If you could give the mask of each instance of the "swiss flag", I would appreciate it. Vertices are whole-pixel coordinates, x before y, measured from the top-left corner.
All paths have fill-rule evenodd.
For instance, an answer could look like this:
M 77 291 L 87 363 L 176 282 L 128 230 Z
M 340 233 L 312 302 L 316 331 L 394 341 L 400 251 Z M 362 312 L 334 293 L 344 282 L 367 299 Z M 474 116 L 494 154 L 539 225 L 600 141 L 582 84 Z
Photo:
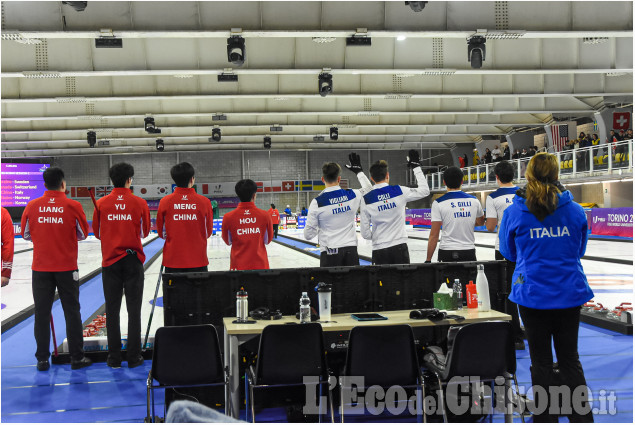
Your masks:
M 209 193 L 208 184 L 202 184 L 202 190 L 203 194 L 207 194 Z
M 261 192 L 265 191 L 263 189 L 263 182 L 256 182 L 257 186 L 257 192 L 261 193 Z
M 282 191 L 293 191 L 295 190 L 294 183 L 296 182 L 292 181 L 283 181 L 282 184 Z
M 630 112 L 613 112 L 613 129 L 618 130 L 625 130 L 630 128 L 631 114 Z

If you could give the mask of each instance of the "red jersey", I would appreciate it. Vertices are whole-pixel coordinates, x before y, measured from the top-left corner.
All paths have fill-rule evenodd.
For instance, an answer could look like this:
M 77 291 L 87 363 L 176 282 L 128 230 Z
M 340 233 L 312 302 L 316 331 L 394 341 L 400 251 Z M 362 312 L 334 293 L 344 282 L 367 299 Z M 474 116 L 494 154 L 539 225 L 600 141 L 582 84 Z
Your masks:
M 1 210 L 1 277 L 11 277 L 13 257 L 14 255 L 14 234 L 13 223 L 9 213 L 3 206 Z
M 271 208 L 267 211 L 270 215 L 272 220 L 272 224 L 279 224 L 280 220 L 279 210 Z
M 130 249 L 135 251 L 142 264 L 145 260 L 141 239 L 148 236 L 151 226 L 149 209 L 146 201 L 132 194 L 131 190 L 127 188 L 114 188 L 110 194 L 98 200 L 97 207 L 94 211 L 92 225 L 95 236 L 101 240 L 102 257 L 102 267 L 110 266 L 127 255 L 126 250 Z
M 28 203 L 23 213 L 21 220 L 22 237 L 26 240 L 31 240 L 33 244 L 33 255 L 32 270 L 44 272 L 56 272 L 77 270 L 78 241 L 86 239 L 88 232 L 88 224 L 81 204 L 74 200 L 68 199 L 64 192 L 47 190 L 42 197 L 33 200 Z
M 190 268 L 203 267 L 209 264 L 207 256 L 207 240 L 213 232 L 213 212 L 210 200 L 201 195 L 197 194 L 193 188 L 182 188 L 176 187 L 173 193 L 161 199 L 158 210 L 156 221 L 159 236 L 166 240 L 163 251 L 163 266 L 174 268 Z
M 236 209 L 224 215 L 222 225 L 222 237 L 226 244 L 231 245 L 230 270 L 252 270 L 269 268 L 267 253 L 265 245 L 270 243 L 273 237 L 273 227 L 269 213 L 256 207 L 253 202 L 240 202 Z

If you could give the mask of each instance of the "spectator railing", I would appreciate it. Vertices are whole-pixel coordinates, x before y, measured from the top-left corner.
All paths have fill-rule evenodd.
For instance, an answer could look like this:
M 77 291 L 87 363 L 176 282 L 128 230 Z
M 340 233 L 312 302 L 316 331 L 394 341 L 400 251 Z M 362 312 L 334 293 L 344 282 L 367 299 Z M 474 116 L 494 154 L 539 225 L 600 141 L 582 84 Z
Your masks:
M 616 143 L 595 145 L 588 147 L 556 152 L 552 152 L 557 158 L 560 168 L 560 180 L 590 176 L 607 175 L 615 173 L 632 172 L 633 166 L 633 140 L 626 140 Z M 464 175 L 463 188 L 473 188 L 479 186 L 495 185 L 496 181 L 494 169 L 496 162 L 463 168 L 462 169 Z M 531 157 L 508 160 L 515 165 L 515 172 L 514 181 L 518 183 L 525 180 L 525 170 Z M 427 175 L 430 190 L 445 190 L 443 183 L 443 172 L 438 172 Z

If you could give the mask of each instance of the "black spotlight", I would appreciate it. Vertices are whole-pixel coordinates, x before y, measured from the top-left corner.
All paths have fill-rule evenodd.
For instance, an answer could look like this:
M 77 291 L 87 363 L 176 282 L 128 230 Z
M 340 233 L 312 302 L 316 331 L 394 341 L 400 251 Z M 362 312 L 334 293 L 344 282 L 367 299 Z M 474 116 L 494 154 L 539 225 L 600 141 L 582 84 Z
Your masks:
M 338 135 L 339 135 L 337 127 L 332 127 L 331 126 L 329 135 L 331 140 L 338 140 Z
M 245 50 L 245 41 L 243 37 L 235 35 L 227 39 L 227 51 L 228 61 L 238 66 L 242 66 L 244 63 L 246 55 Z
M 87 6 L 88 1 L 62 1 L 62 4 L 68 5 L 72 7 L 77 11 L 79 12 L 84 11 Z
M 91 148 L 95 147 L 96 143 L 96 132 L 94 131 L 88 131 L 87 134 L 87 142 L 90 148 Z
M 272 145 L 271 138 L 272 137 L 265 136 L 263 140 L 263 145 L 265 149 L 270 149 Z
M 155 124 L 154 118 L 150 117 L 145 117 L 147 118 L 144 118 L 145 127 L 145 131 L 148 133 L 153 134 L 161 134 L 161 129 L 157 128 Z
M 421 12 L 425 7 L 428 2 L 426 1 L 405 1 L 405 5 L 408 5 L 415 12 Z
M 486 39 L 481 36 L 473 36 L 468 39 L 468 61 L 470 62 L 473 69 L 478 69 L 482 67 L 482 64 L 485 59 L 486 48 L 485 45 Z
M 220 142 L 221 140 L 221 129 L 219 128 L 213 128 L 212 131 L 212 135 L 209 141 L 212 142 Z
M 159 151 L 164 151 L 164 143 L 163 139 L 156 139 L 156 150 Z
M 318 84 L 319 93 L 322 97 L 326 97 L 328 94 L 332 93 L 333 89 L 332 75 L 328 73 L 320 73 L 319 76 L 319 86 Z

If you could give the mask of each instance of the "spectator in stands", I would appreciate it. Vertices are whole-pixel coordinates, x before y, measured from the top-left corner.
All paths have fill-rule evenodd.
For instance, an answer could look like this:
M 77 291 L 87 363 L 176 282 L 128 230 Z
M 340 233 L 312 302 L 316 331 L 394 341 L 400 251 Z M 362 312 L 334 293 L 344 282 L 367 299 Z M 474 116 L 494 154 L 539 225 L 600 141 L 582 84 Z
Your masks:
M 492 153 L 489 148 L 486 148 L 486 150 L 484 156 L 484 162 L 487 164 L 492 162 Z
M 537 151 L 536 147 L 534 146 L 530 146 L 528 150 L 528 156 L 531 157 L 535 155 Z
M 504 159 L 498 154 L 494 154 L 494 157 L 493 162 L 498 163 L 496 162 L 500 162 Z
M 519 159 L 521 154 L 520 153 L 518 149 L 516 149 L 512 157 L 512 159 Z
M 307 216 L 308 211 L 306 207 L 304 206 L 303 205 L 301 212 L 301 216 Z
M 617 135 L 617 140 L 620 141 L 626 140 L 625 139 L 625 137 L 624 130 L 620 130 L 619 133 L 618 137 Z
M 292 216 L 292 212 L 290 208 L 290 204 L 289 206 L 288 204 L 284 211 L 285 215 L 288 217 Z
M 632 129 L 628 129 L 627 131 L 626 138 L 628 140 L 632 140 L 633 138 L 633 131 Z
M 588 170 L 588 162 L 589 154 L 588 150 L 584 149 L 591 146 L 591 142 L 589 137 L 583 133 L 580 133 L 579 142 L 579 148 L 583 150 L 578 152 L 576 158 L 578 163 L 577 167 L 580 171 L 584 171 Z
M 587 219 L 582 207 L 573 201 L 573 196 L 558 181 L 559 166 L 555 156 L 547 153 L 540 153 L 532 158 L 526 169 L 527 187 L 518 192 L 502 217 L 499 234 L 501 254 L 508 260 L 516 263 L 510 300 L 518 305 L 529 345 L 532 383 L 536 406 L 547 406 L 547 410 L 533 416 L 533 422 L 557 422 L 559 418 L 550 411 L 558 401 L 561 388 L 554 380 L 552 341 L 555 349 L 560 375 L 559 381 L 569 389 L 569 394 L 576 394 L 579 399 L 572 404 L 573 397 L 563 397 L 565 405 L 560 407 L 567 410 L 569 422 L 593 422 L 584 373 L 578 354 L 578 339 L 581 305 L 593 298 L 593 293 L 589 286 L 580 259 L 585 253 L 587 242 Z M 555 252 L 558 260 L 554 261 Z
M 525 158 L 529 156 L 529 154 L 527 150 L 527 148 L 523 148 L 522 153 L 520 155 L 520 159 Z
M 592 136 L 591 142 L 592 146 L 599 146 L 600 142 L 599 136 L 595 133 Z M 598 155 L 599 148 L 593 148 L 593 157 L 599 156 Z
M 509 160 L 511 159 L 509 146 L 505 146 L 503 153 L 503 159 L 505 160 Z
M 477 149 L 474 149 L 473 160 L 473 166 L 475 166 L 479 164 L 480 158 Z
M 498 146 L 499 145 L 495 145 L 494 149 L 492 151 L 492 156 L 495 157 L 496 155 L 501 156 L 501 152 Z
M 572 153 L 574 146 L 574 140 L 569 140 L 571 141 L 566 142 L 563 147 L 563 152 L 565 152 L 563 160 L 566 161 L 571 160 L 572 158 L 573 153 Z
M 467 154 L 464 154 L 463 157 L 465 162 L 465 166 L 468 167 L 469 165 L 469 160 Z
M 460 156 L 459 155 L 458 159 L 459 162 L 460 168 L 464 168 L 466 165 L 466 163 L 464 157 Z

